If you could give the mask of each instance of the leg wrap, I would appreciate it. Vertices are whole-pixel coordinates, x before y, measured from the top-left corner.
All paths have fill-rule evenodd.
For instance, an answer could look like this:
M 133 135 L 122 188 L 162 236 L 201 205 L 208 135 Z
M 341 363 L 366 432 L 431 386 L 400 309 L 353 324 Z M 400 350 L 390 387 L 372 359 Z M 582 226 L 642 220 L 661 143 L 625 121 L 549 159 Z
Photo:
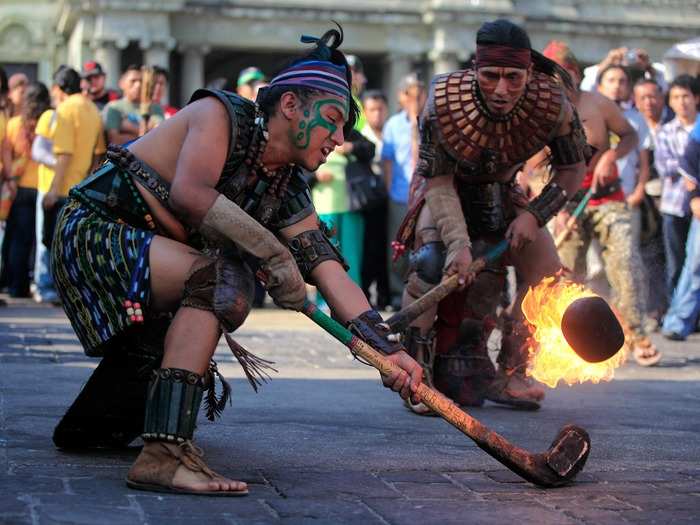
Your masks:
M 469 406 L 479 406 L 483 403 L 486 392 L 495 374 L 495 369 L 487 353 L 486 341 L 491 330 L 491 325 L 482 321 L 467 318 L 462 321 L 459 327 L 459 333 L 456 343 L 445 353 L 437 356 L 435 362 L 435 385 L 439 390 L 459 404 Z
M 226 332 L 232 332 L 243 323 L 250 311 L 254 293 L 254 278 L 251 270 L 239 259 L 218 257 L 194 270 L 186 281 L 181 305 L 213 312 L 224 328 Z
M 497 361 L 500 367 L 509 370 L 516 370 L 520 373 L 524 373 L 528 362 L 529 353 L 528 348 L 528 340 L 530 336 L 530 332 L 524 323 L 508 317 L 504 321 L 503 325 L 501 349 L 498 356 Z
M 423 367 L 423 379 L 429 386 L 433 386 L 435 352 L 434 349 L 434 334 L 433 330 L 424 336 L 420 335 L 420 329 L 416 327 L 409 327 L 404 335 L 404 345 L 408 354 L 416 360 Z
M 154 372 L 148 388 L 143 438 L 145 440 L 157 440 L 181 443 L 192 439 L 198 413 L 203 393 L 203 377 L 191 371 L 174 368 L 162 368 Z

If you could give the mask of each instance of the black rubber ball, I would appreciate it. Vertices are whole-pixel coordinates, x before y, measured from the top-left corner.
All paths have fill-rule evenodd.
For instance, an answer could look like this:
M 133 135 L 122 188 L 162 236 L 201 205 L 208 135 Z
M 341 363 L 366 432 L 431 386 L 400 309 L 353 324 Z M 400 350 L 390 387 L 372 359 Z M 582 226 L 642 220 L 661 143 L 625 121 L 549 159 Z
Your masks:
M 588 362 L 595 363 L 604 361 L 615 355 L 622 347 L 624 343 L 624 332 L 618 320 L 607 302 L 599 297 L 585 297 L 573 301 L 567 308 L 563 315 L 561 328 L 566 341 L 581 358 Z

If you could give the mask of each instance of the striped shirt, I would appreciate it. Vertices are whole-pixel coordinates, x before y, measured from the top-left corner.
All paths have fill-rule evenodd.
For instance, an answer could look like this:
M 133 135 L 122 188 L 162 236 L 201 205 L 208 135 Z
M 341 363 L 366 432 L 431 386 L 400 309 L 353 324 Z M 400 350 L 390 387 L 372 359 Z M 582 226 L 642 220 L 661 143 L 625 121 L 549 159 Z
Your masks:
M 693 125 L 683 126 L 677 117 L 662 126 L 657 135 L 654 161 L 657 172 L 663 179 L 663 186 L 661 198 L 660 212 L 679 217 L 686 217 L 689 213 L 689 196 L 683 178 L 678 171 L 680 159 L 684 152 Z

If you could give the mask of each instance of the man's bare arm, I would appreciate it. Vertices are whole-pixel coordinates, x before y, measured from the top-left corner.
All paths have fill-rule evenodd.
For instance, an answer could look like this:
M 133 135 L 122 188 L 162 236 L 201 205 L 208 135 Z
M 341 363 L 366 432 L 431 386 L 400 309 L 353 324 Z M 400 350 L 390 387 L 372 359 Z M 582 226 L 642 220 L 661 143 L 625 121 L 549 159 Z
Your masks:
M 228 140 L 230 128 L 229 119 L 222 104 L 213 98 L 209 97 L 191 104 L 197 108 L 190 111 L 187 131 L 178 157 L 175 175 L 171 186 L 170 205 L 180 218 L 190 225 L 198 227 L 214 202 L 220 195 L 215 188 L 220 176 L 228 151 Z
M 615 149 L 615 160 L 625 157 L 629 153 L 638 146 L 638 135 L 634 129 L 627 120 L 622 112 L 615 102 L 601 96 L 600 107 L 607 129 L 620 137 L 620 141 Z
M 337 261 L 329 260 L 321 263 L 312 270 L 311 276 L 314 281 L 335 314 L 344 322 L 348 322 L 371 308 L 370 304 L 362 291 L 350 278 L 342 266 Z M 306 231 L 318 229 L 319 220 L 317 215 L 313 213 L 301 221 L 285 228 L 280 231 L 281 236 L 288 242 L 296 236 Z

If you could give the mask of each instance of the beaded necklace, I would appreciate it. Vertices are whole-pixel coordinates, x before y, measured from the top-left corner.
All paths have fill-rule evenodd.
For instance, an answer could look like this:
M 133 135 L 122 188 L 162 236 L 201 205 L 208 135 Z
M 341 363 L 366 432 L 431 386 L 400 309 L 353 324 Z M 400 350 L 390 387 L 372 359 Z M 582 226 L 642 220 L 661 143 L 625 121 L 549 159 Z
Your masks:
M 274 170 L 269 170 L 264 164 L 262 158 L 269 139 L 266 120 L 258 110 L 255 120 L 255 125 L 250 144 L 243 161 L 249 168 L 249 187 L 252 191 L 248 191 L 241 207 L 248 213 L 256 218 L 264 225 L 270 222 L 280 205 L 283 197 L 286 193 L 293 171 L 293 165 L 286 165 Z

